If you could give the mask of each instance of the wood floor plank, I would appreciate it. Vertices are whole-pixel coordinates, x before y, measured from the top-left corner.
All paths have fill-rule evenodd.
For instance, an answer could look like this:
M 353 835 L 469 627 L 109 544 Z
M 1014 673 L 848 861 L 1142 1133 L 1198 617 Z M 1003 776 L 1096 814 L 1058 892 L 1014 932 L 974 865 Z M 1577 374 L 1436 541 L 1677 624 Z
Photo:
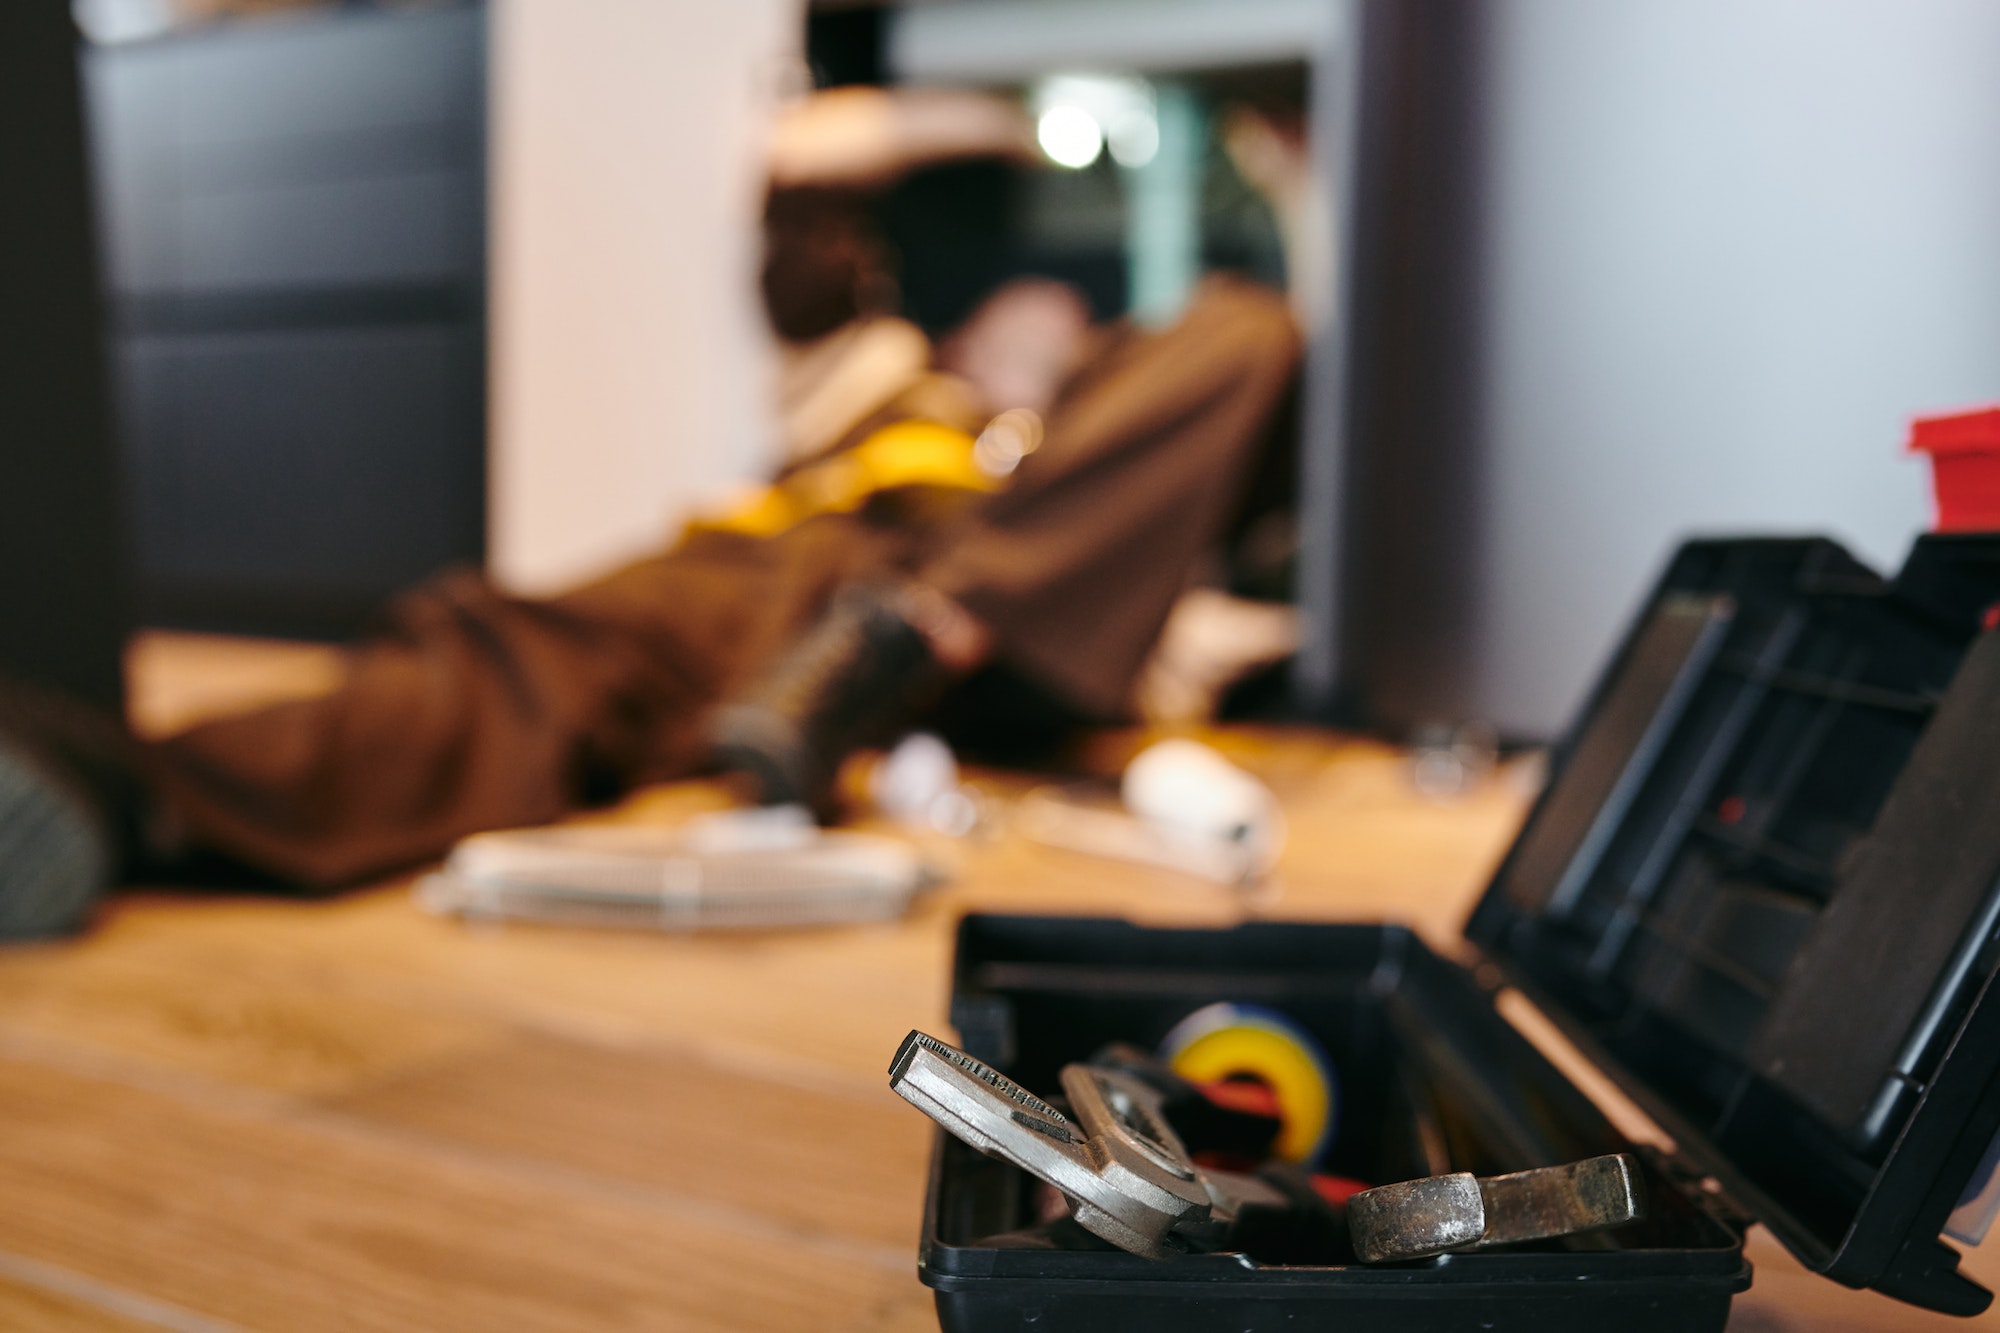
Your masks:
M 168 1333 L 245 1333 L 240 1327 L 204 1316 L 145 1294 L 5 1250 L 0 1250 L 0 1328 L 143 1330 Z
M 441 1061 L 359 1093 L 332 1099 L 328 1104 L 346 1114 L 492 1151 L 506 1153 L 760 1214 L 799 1231 L 862 1238 L 912 1257 L 931 1140 L 930 1123 L 883 1086 L 867 1094 L 786 1081 L 780 1068 L 767 1079 L 697 1061 L 529 1036 L 460 1059 Z
M 289 964 L 254 948 L 204 950 L 198 924 L 181 946 L 164 949 L 128 948 L 117 937 L 0 950 L 0 1032 L 56 1038 L 250 1086 L 305 1094 L 326 1093 L 378 1080 L 396 1070 L 498 1041 L 505 1029 L 462 1014 L 444 1014 L 386 1001 L 339 982 L 339 969 Z
M 133 1289 L 250 1328 L 283 1329 L 790 1329 L 849 1327 L 885 1306 L 912 1278 L 862 1255 L 842 1254 L 777 1234 L 755 1235 L 623 1198 L 542 1187 L 392 1142 L 373 1142 L 274 1117 L 211 1109 L 146 1090 L 0 1059 L 0 1197 L 32 1203 L 0 1210 L 0 1248 Z
M 150 1321 L 135 1320 L 63 1293 L 0 1278 L 0 1328 L 43 1331 L 47 1333 L 159 1333 L 160 1325 Z
M 87 1043 L 179 1062 L 263 1086 L 328 1090 L 462 1044 L 471 1045 L 492 1025 L 581 1033 L 596 1040 L 668 1040 L 700 1050 L 773 1052 L 873 1085 L 907 1027 L 942 1018 L 951 919 L 931 912 L 909 923 L 815 932 L 687 937 L 534 928 L 474 929 L 421 914 L 400 888 L 353 895 L 338 912 L 300 911 L 297 903 L 247 901 L 211 904 L 153 895 L 119 904 L 73 957 L 0 950 L 0 1027 L 15 1022 Z M 303 1028 L 314 1035 L 299 1047 L 265 1037 Z M 297 1004 L 302 1023 L 279 1022 L 268 1010 Z
M 934 1294 L 927 1288 L 914 1281 L 899 1290 L 879 1306 L 865 1313 L 854 1327 L 853 1333 L 937 1333 L 939 1326 Z

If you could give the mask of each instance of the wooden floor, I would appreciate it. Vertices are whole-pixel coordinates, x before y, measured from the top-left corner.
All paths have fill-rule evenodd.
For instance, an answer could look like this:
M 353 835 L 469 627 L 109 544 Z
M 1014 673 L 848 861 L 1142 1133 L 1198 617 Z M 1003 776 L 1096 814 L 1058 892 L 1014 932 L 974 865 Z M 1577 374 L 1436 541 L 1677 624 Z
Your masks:
M 1002 840 L 967 853 L 958 879 L 893 926 L 686 938 L 521 928 L 471 929 L 422 914 L 398 881 L 318 904 L 139 890 L 120 895 L 80 941 L 0 950 L 0 1329 L 628 1329 L 919 1330 L 936 1326 L 912 1263 L 929 1124 L 886 1090 L 887 1058 L 910 1026 L 942 1027 L 951 922 L 966 909 L 1121 914 L 1159 922 L 1229 922 L 1245 915 L 1406 920 L 1447 945 L 1525 809 L 1525 775 L 1506 772 L 1463 802 L 1440 806 L 1414 796 L 1401 755 L 1371 743 L 1232 732 L 1219 740 L 1282 794 L 1294 833 L 1274 890 L 1254 902 L 1196 883 Z M 158 637 L 135 652 L 135 713 L 150 726 L 173 725 L 236 700 L 325 687 L 336 671 L 322 653 Z M 1813 1278 L 1759 1236 L 1757 1287 L 1738 1303 L 1737 1330 L 2000 1328 L 2000 1321 L 1944 1321 Z M 610 817 L 671 820 L 719 803 L 714 791 L 688 786 L 644 793 Z M 1970 1261 L 1991 1282 L 2000 1265 L 1983 1252 Z

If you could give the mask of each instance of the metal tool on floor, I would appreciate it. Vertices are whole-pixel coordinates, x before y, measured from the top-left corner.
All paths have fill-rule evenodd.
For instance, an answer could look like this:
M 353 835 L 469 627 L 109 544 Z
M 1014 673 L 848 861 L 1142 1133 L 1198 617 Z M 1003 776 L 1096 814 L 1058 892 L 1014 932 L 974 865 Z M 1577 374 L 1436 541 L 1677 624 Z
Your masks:
M 1645 1214 L 1645 1194 L 1639 1165 L 1631 1155 L 1623 1153 L 1481 1179 L 1463 1172 L 1386 1185 L 1358 1193 L 1348 1200 L 1348 1226 L 1357 1255 L 1365 1262 L 1408 1261 L 1450 1252 L 1559 1237 L 1633 1222 Z
M 564 825 L 476 834 L 459 842 L 442 868 L 418 882 L 417 901 L 430 910 L 475 921 L 522 920 L 558 924 L 672 930 L 804 927 L 892 919 L 907 909 L 914 896 L 943 878 L 937 866 L 904 840 L 843 830 L 820 830 L 801 807 L 766 807 L 704 815 L 680 827 Z
M 1263 883 L 1273 870 L 1286 840 L 1286 825 L 1276 796 L 1260 782 L 1207 745 L 1177 737 L 1147 747 L 1126 766 L 1116 806 L 1098 799 L 1087 784 L 1080 787 L 1039 787 L 1023 795 L 1014 807 L 1010 824 L 1022 837 L 1044 845 L 1153 866 L 1245 889 Z

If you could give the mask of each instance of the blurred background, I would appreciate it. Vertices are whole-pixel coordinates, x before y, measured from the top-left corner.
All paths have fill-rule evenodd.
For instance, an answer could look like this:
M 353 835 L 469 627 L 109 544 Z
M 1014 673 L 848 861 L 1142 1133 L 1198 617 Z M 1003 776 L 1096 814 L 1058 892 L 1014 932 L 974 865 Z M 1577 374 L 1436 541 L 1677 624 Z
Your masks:
M 1900 448 L 1912 414 L 2000 399 L 1999 7 L 1970 0 L 947 0 L 901 5 L 755 0 L 568 0 L 347 4 L 188 0 L 76 0 L 114 392 L 116 476 L 130 570 L 75 571 L 121 591 L 86 600 L 112 632 L 137 624 L 297 637 L 351 634 L 383 597 L 442 566 L 483 562 L 510 587 L 547 592 L 660 545 L 692 509 L 774 463 L 773 348 L 755 298 L 766 146 L 773 115 L 808 88 L 862 84 L 980 88 L 1023 100 L 1037 127 L 1041 169 L 970 163 L 914 177 L 883 200 L 905 314 L 935 334 L 1004 276 L 1038 272 L 1076 284 L 1099 317 L 1168 320 L 1202 271 L 1234 268 L 1286 289 L 1309 337 L 1296 420 L 1296 521 L 1276 534 L 1304 634 L 1281 710 L 1405 732 L 1427 721 L 1482 718 L 1519 740 L 1557 735 L 1638 596 L 1676 541 L 1692 532 L 1827 532 L 1886 568 L 1928 519 L 1924 470 Z

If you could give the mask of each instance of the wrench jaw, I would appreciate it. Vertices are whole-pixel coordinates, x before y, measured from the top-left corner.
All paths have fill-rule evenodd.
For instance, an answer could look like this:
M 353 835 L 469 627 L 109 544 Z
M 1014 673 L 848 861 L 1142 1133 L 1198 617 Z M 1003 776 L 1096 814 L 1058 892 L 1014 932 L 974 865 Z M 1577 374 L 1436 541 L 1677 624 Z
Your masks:
M 1154 1258 L 1168 1258 L 1186 1251 L 1184 1232 L 1206 1222 L 1211 1198 L 1184 1147 L 1160 1113 L 1158 1093 L 1138 1080 L 1113 1072 L 1070 1064 L 1060 1075 L 1073 1114 L 1085 1133 L 1084 1151 L 1104 1191 L 1082 1201 L 1075 1214 L 1079 1223 L 1110 1242 Z M 1110 1217 L 1120 1234 L 1099 1227 L 1099 1218 Z
M 1617 1153 L 1558 1166 L 1483 1179 L 1479 1181 L 1486 1218 L 1484 1246 L 1552 1238 L 1631 1222 L 1645 1216 L 1646 1200 L 1643 1178 L 1633 1157 Z
M 1235 1229 L 1248 1211 L 1256 1209 L 1287 1210 L 1294 1203 L 1283 1191 L 1257 1176 L 1216 1169 L 1204 1169 L 1199 1175 L 1209 1200 L 1207 1209 L 1190 1212 L 1176 1227 L 1176 1239 L 1188 1249 L 1197 1252 L 1218 1250 L 1230 1244 Z
M 1101 1208 L 1083 1198 L 1068 1195 L 1073 1219 L 1086 1230 L 1119 1248 L 1152 1260 L 1165 1260 L 1178 1257 L 1186 1252 L 1176 1244 L 1170 1232 L 1157 1226 L 1158 1214 L 1142 1216 L 1143 1230 L 1132 1225 L 1124 1217 Z
M 1646 1214 L 1646 1198 L 1639 1164 L 1630 1154 L 1615 1154 L 1483 1179 L 1460 1172 L 1360 1191 L 1349 1200 L 1348 1217 L 1356 1253 L 1365 1262 L 1410 1261 L 1446 1253 L 1560 1237 L 1635 1222 Z
M 914 1030 L 904 1041 L 889 1069 L 892 1089 L 955 1136 L 983 1153 L 1004 1160 L 1042 1179 L 1073 1198 L 1078 1190 L 1088 1190 L 1096 1179 L 1082 1145 L 1082 1136 L 1065 1116 L 1000 1073 L 928 1035 Z
M 1348 1221 L 1357 1256 L 1365 1263 L 1422 1259 L 1478 1244 L 1486 1232 L 1486 1214 L 1480 1182 L 1469 1172 L 1460 1172 L 1382 1186 L 1355 1194 L 1348 1200 Z

